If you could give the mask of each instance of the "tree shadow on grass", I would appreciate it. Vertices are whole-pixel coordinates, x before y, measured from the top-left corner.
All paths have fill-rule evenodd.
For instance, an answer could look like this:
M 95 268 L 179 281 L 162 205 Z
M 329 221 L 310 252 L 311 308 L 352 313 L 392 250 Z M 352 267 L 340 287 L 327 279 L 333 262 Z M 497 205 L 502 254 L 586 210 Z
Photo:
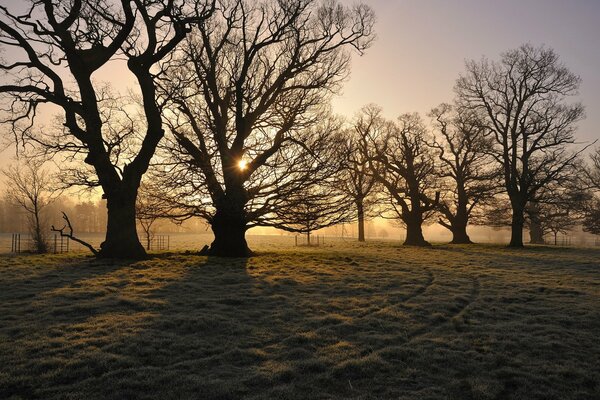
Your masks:
M 478 337 L 471 330 L 483 329 L 481 325 L 469 326 L 467 313 L 475 296 L 468 297 L 473 285 L 470 272 L 432 266 L 425 269 L 395 262 L 378 264 L 376 271 L 366 256 L 313 252 L 271 253 L 250 259 L 221 259 L 179 253 L 130 264 L 105 275 L 83 279 L 72 290 L 82 294 L 108 286 L 117 290 L 81 302 L 95 308 L 93 313 L 79 312 L 50 323 L 24 319 L 34 330 L 8 347 L 0 344 L 1 363 L 12 367 L 10 374 L 0 376 L 0 397 L 105 399 L 110 398 L 213 399 L 266 398 L 470 398 L 474 390 L 486 390 L 482 398 L 505 391 L 506 398 L 514 393 L 493 374 L 499 356 L 489 349 L 473 358 L 473 342 L 493 333 L 483 330 Z M 55 293 L 52 309 L 70 301 L 61 292 Z M 487 295 L 493 307 L 505 307 Z M 502 368 L 521 379 L 523 373 Z M 475 307 L 480 314 L 490 303 Z M 498 335 L 511 335 L 511 328 Z
M 317 256 L 311 252 L 292 260 L 276 253 L 249 259 L 227 259 L 174 255 L 136 264 L 131 272 L 131 285 L 149 288 L 137 291 L 128 313 L 113 314 L 110 309 L 92 317 L 88 321 L 64 327 L 64 335 L 82 343 L 70 353 L 74 364 L 52 378 L 45 389 L 37 389 L 36 393 L 47 398 L 59 397 L 66 391 L 90 398 L 196 398 L 219 399 L 258 398 L 350 398 L 369 394 L 376 397 L 394 392 L 388 383 L 373 385 L 374 380 L 405 385 L 397 390 L 422 387 L 427 381 L 417 383 L 412 371 L 398 370 L 397 359 L 411 352 L 407 342 L 412 339 L 405 314 L 418 313 L 419 327 L 445 322 L 441 316 L 419 315 L 428 312 L 428 305 L 418 305 L 418 297 L 428 291 L 433 278 L 426 272 L 415 273 L 408 268 L 389 279 L 378 294 L 355 269 L 361 267 L 353 260 L 320 257 L 330 266 L 307 267 Z M 63 387 L 57 386 L 56 381 L 65 383 Z

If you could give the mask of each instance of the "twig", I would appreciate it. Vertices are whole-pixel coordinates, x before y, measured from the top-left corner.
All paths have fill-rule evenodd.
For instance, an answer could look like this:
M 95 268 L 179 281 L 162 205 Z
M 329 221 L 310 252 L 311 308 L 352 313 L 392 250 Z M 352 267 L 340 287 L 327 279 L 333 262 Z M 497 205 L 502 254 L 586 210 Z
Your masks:
M 100 253 L 90 244 L 78 238 L 73 235 L 73 228 L 67 215 L 63 210 L 62 214 L 65 221 L 66 225 L 59 229 L 57 229 L 53 224 L 51 227 L 51 231 L 58 232 L 61 237 L 66 237 L 86 247 L 96 256 Z M 68 233 L 64 232 L 68 227 Z

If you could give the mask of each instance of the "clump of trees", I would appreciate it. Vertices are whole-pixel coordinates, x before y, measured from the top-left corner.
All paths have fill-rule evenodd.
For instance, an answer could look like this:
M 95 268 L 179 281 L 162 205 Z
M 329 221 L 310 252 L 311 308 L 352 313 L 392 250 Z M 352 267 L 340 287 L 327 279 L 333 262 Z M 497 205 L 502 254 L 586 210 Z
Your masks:
M 466 71 L 457 81 L 456 88 L 458 103 L 460 107 L 473 113 L 478 119 L 478 124 L 484 127 L 494 142 L 494 148 L 491 153 L 502 170 L 505 190 L 512 207 L 510 247 L 523 247 L 523 228 L 525 224 L 525 212 L 529 202 L 535 201 L 537 193 L 545 187 L 564 179 L 564 175 L 577 160 L 583 149 L 574 150 L 576 123 L 584 117 L 584 107 L 578 103 L 567 103 L 568 98 L 576 94 L 580 84 L 580 78 L 567 69 L 559 60 L 558 56 L 552 49 L 526 44 L 516 49 L 505 52 L 498 61 L 481 60 L 467 62 Z

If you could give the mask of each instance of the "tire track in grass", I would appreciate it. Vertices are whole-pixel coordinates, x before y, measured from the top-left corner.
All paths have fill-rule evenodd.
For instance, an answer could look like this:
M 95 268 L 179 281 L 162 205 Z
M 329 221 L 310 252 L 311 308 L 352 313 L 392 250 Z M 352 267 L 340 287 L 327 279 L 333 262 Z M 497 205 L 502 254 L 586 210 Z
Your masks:
M 459 305 L 456 311 L 427 325 L 412 331 L 407 334 L 407 340 L 405 344 L 408 344 L 428 334 L 432 333 L 455 318 L 463 315 L 472 304 L 476 301 L 479 296 L 481 285 L 478 277 L 476 276 L 471 277 L 472 285 L 467 301 Z
M 407 294 L 399 295 L 397 301 L 386 301 L 387 305 L 384 307 L 376 306 L 376 311 L 369 310 L 356 317 L 359 318 L 364 318 L 368 316 L 377 315 L 384 311 L 385 309 L 390 308 L 397 308 L 403 304 L 425 293 L 435 282 L 435 277 L 429 268 L 424 268 L 427 274 L 427 277 L 424 283 L 423 283 L 417 288 Z
M 400 300 L 400 303 L 404 303 L 417 297 L 425 293 L 427 289 L 433 285 L 435 281 L 435 277 L 433 273 L 427 268 L 423 270 L 425 270 L 428 276 L 426 281 L 424 284 L 407 295 Z

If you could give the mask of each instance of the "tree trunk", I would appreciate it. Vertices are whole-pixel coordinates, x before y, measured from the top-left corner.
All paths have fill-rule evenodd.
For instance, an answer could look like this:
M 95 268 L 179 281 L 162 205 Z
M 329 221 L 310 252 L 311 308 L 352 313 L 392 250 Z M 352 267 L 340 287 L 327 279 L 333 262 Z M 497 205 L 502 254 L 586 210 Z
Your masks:
M 213 231 L 215 238 L 209 250 L 209 255 L 223 257 L 248 257 L 252 255 L 251 251 L 248 247 L 245 237 L 247 226 L 245 214 L 245 203 L 243 198 L 226 195 L 224 199 L 217 204 L 217 210 L 211 222 L 211 227 Z
M 530 219 L 530 227 L 529 225 L 530 231 L 530 243 L 533 244 L 544 244 L 545 242 L 543 235 L 543 231 L 541 223 L 538 218 L 534 218 L 533 215 Z
M 513 211 L 511 227 L 511 239 L 508 247 L 514 247 L 519 248 L 524 247 L 523 242 L 523 234 L 524 218 L 524 214 L 523 209 L 513 207 Z
M 135 194 L 128 193 L 127 195 L 118 196 L 115 194 L 107 197 L 108 222 L 105 240 L 100 247 L 99 257 L 104 258 L 141 259 L 146 258 L 146 252 L 139 239 L 136 227 L 136 219 L 135 204 L 136 198 Z
M 430 246 L 430 243 L 425 240 L 422 231 L 422 219 L 417 216 L 410 216 L 404 219 L 406 226 L 406 237 L 405 241 L 402 245 L 419 246 Z
M 358 241 L 360 242 L 364 242 L 365 240 L 365 236 L 364 215 L 364 206 L 363 202 L 360 200 L 356 203 L 358 215 Z
M 471 244 L 473 243 L 468 235 L 466 229 L 468 224 L 456 221 L 452 225 L 451 231 L 453 236 L 451 244 Z

